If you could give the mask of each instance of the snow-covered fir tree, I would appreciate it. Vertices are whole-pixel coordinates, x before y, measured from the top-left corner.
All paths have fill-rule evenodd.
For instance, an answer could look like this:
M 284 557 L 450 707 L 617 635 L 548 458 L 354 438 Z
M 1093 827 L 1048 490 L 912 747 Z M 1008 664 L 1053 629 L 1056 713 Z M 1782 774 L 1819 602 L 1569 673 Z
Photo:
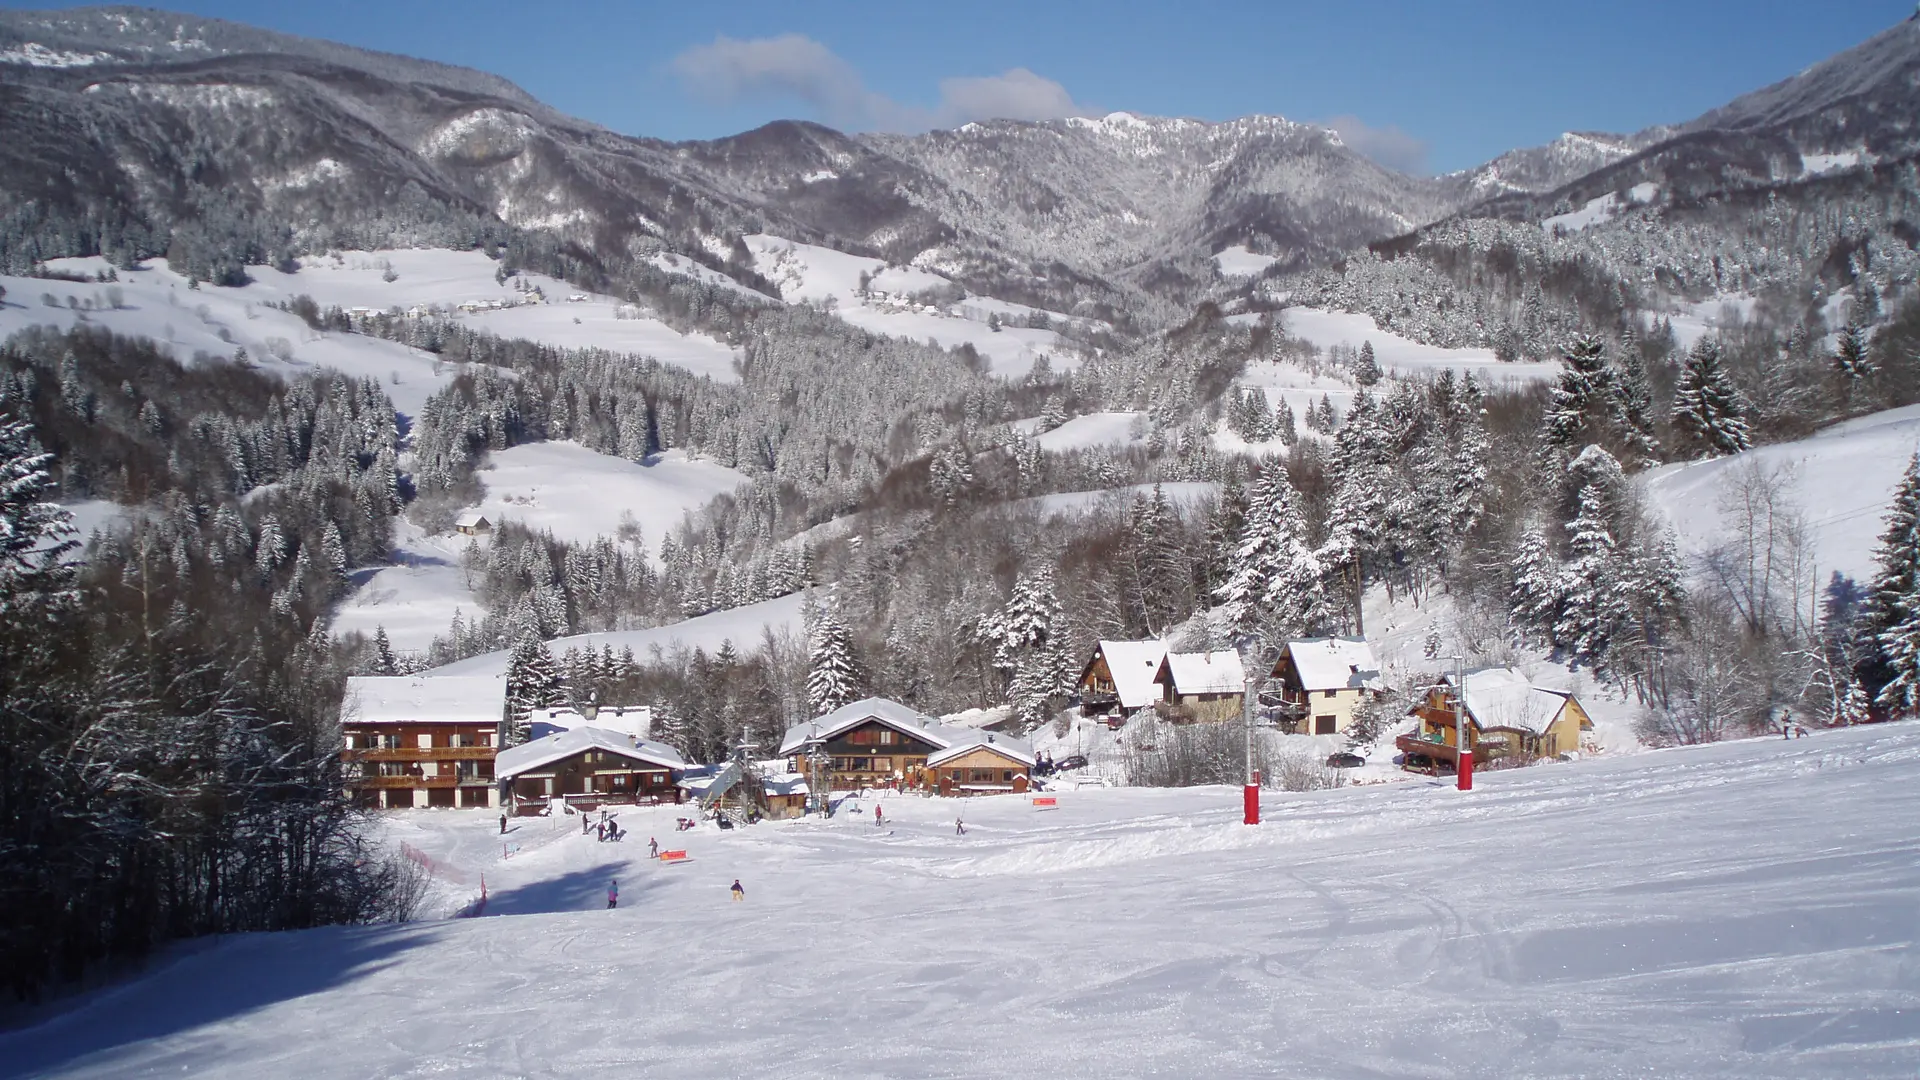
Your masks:
M 1362 387 L 1371 387 L 1379 383 L 1383 375 L 1382 369 L 1378 363 L 1370 340 L 1364 342 L 1355 358 L 1352 371 L 1355 382 Z
M 1877 567 L 1860 620 L 1864 654 L 1859 682 L 1873 692 L 1876 705 L 1908 715 L 1920 710 L 1920 451 L 1909 462 L 1886 517 L 1886 525 L 1875 553 Z
M 830 603 L 816 613 L 809 637 L 808 669 L 806 682 L 808 701 L 815 715 L 828 713 L 862 697 L 864 681 L 855 651 L 852 634 L 842 621 L 836 603 Z
M 1048 699 L 1069 689 L 1071 679 L 1066 643 L 1065 621 L 1051 566 L 1043 562 L 1019 577 L 1006 603 L 985 622 L 980 636 L 994 646 L 994 664 L 1008 680 L 1007 699 L 1017 721 L 1026 728 L 1045 720 Z
M 525 742 L 529 731 L 529 717 L 533 710 L 552 707 L 563 703 L 564 686 L 554 659 L 544 643 L 529 630 L 518 637 L 509 656 L 507 675 L 507 733 L 502 745 L 513 746 Z
M 1299 633 L 1315 633 L 1324 630 L 1330 618 L 1322 561 L 1307 541 L 1305 521 L 1298 506 L 1298 496 L 1279 461 L 1270 461 L 1250 493 L 1242 527 L 1226 581 L 1214 591 L 1226 617 L 1237 629 L 1276 641 Z
M 1692 447 L 1708 456 L 1738 453 L 1751 445 L 1746 404 L 1721 365 L 1719 341 L 1703 336 L 1687 354 L 1675 393 L 1672 409 L 1673 424 L 1680 436 Z

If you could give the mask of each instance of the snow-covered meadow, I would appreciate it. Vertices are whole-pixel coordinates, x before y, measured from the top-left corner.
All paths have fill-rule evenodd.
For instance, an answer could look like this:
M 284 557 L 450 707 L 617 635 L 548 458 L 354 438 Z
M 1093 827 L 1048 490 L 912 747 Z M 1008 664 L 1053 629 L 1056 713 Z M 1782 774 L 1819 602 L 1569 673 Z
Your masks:
M 1910 1077 L 1920 1054 L 1919 786 L 1920 724 L 1833 731 L 1793 742 L 1765 739 L 1483 774 L 1470 795 L 1431 781 L 1267 797 L 1264 825 L 1243 827 L 1234 788 L 1069 790 L 1047 811 L 1013 795 L 969 801 L 884 797 L 886 826 L 873 826 L 869 798 L 832 818 L 673 833 L 674 806 L 621 813 L 629 837 L 615 846 L 580 835 L 576 818 L 520 819 L 503 840 L 491 812 L 423 811 L 395 815 L 389 831 L 440 864 L 434 902 L 444 913 L 488 889 L 482 918 L 233 937 L 179 950 L 143 974 L 0 1041 L 1 1072 L 32 1077 L 516 1077 L 589 1075 L 755 1076 L 1463 1076 Z M 675 866 L 645 858 L 649 835 L 691 856 Z M 605 909 L 608 883 L 619 883 L 619 909 Z
M 1892 495 L 1906 466 L 1920 445 L 1920 406 L 1908 406 L 1861 417 L 1832 426 L 1807 439 L 1758 447 L 1742 454 L 1654 469 L 1642 481 L 1652 504 L 1672 526 L 1684 552 L 1697 557 L 1730 536 L 1720 506 L 1727 482 L 1752 461 L 1789 479 L 1788 498 L 1800 509 L 1808 525 L 1812 562 L 1823 579 L 1834 570 L 1865 584 L 1874 574 L 1873 554 Z
M 1045 356 L 1055 370 L 1068 370 L 1078 364 L 1078 357 L 1053 330 L 1028 328 L 1023 321 L 1041 310 L 988 297 L 971 296 L 955 301 L 931 304 L 915 299 L 933 291 L 962 292 L 950 279 L 918 266 L 888 267 L 884 261 L 758 233 L 744 238 L 759 273 L 776 284 L 787 301 L 831 305 L 835 314 L 845 322 L 879 334 L 935 343 L 948 349 L 971 343 L 998 376 L 1019 377 L 1030 371 L 1036 359 Z M 1046 312 L 1050 320 L 1076 321 L 1060 313 Z M 860 294 L 861 275 L 869 276 L 868 293 Z M 1001 321 L 1000 330 L 991 329 L 988 318 L 997 315 Z
M 683 334 L 612 297 L 581 292 L 566 282 L 536 274 L 521 275 L 526 287 L 542 290 L 547 303 L 523 304 L 524 292 L 493 280 L 498 264 L 479 251 L 405 249 L 305 257 L 294 275 L 266 266 L 248 267 L 251 284 L 235 288 L 204 284 L 195 290 L 161 258 L 133 270 L 118 270 L 118 282 L 102 283 L 0 276 L 7 300 L 0 307 L 0 339 L 30 325 L 52 325 L 64 330 L 83 320 L 124 335 L 150 338 L 186 363 L 198 352 L 229 357 L 240 346 L 265 370 L 295 372 L 330 366 L 355 376 L 377 378 L 401 412 L 410 414 L 458 372 L 424 351 L 361 335 L 315 332 L 296 316 L 270 307 L 307 294 L 321 306 L 378 311 L 429 309 L 504 338 L 522 338 L 560 347 L 593 347 L 651 357 L 721 381 L 735 381 L 736 350 L 704 334 Z M 50 270 L 91 276 L 111 268 L 104 259 L 51 259 Z M 462 311 L 460 304 L 501 304 L 497 309 Z M 693 263 L 677 271 L 695 277 Z

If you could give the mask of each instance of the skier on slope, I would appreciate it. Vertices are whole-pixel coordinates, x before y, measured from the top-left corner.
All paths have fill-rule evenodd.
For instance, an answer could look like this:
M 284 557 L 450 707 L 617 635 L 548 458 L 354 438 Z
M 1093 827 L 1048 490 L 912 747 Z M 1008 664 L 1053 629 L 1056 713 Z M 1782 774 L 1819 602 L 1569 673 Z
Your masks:
M 956 817 L 956 835 L 965 835 L 966 832 L 962 818 Z
M 874 823 L 876 827 L 880 827 L 883 823 L 883 813 L 880 805 L 874 806 Z
M 617 881 L 610 881 L 607 892 L 607 909 L 616 909 L 618 896 Z
M 744 900 L 744 890 L 739 879 L 735 878 L 730 888 L 731 899 L 736 902 Z
M 659 846 L 656 838 L 650 837 L 649 844 L 649 858 L 658 858 L 659 850 Z

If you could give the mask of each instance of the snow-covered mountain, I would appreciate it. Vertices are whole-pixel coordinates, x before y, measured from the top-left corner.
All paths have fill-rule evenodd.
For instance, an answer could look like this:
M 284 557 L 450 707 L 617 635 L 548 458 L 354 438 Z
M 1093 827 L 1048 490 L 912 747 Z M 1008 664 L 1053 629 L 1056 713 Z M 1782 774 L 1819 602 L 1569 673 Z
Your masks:
M 1209 255 L 1245 244 L 1289 270 L 1323 263 L 1346 251 L 1435 221 L 1490 193 L 1539 192 L 1631 151 L 1633 140 L 1577 135 L 1449 177 L 1410 177 L 1370 162 L 1325 128 L 1262 115 L 1221 123 L 1115 114 L 1096 120 L 982 123 L 918 136 L 849 136 L 811 123 L 781 122 L 725 139 L 680 144 L 623 136 L 550 109 L 507 81 L 484 73 L 205 19 L 130 8 L 0 14 L 0 188 L 9 198 L 4 259 L 9 270 L 60 255 L 173 255 L 175 263 L 212 277 L 316 248 L 511 243 L 551 254 L 579 276 L 618 275 L 632 256 L 666 248 L 716 269 L 748 270 L 738 238 L 758 232 L 936 269 L 979 294 L 1100 318 L 1140 313 L 1144 296 L 1171 302 L 1146 314 L 1174 318 L 1216 278 Z
M 0 185 L 10 206 L 0 224 L 0 268 L 18 272 L 49 256 L 169 254 L 177 268 L 215 278 L 296 253 L 338 247 L 505 245 L 588 284 L 609 286 L 664 249 L 759 287 L 743 238 L 758 233 L 933 270 L 976 294 L 1145 330 L 1179 320 L 1221 281 L 1213 254 L 1247 249 L 1277 275 L 1334 264 L 1349 252 L 1462 220 L 1543 221 L 1636 189 L 1651 212 L 1756 190 L 1797 199 L 1797 186 L 1875 169 L 1862 182 L 1882 186 L 1913 152 L 1920 27 L 1908 21 L 1843 54 L 1689 122 L 1622 136 L 1578 131 L 1445 177 L 1411 177 L 1366 160 L 1326 128 L 1263 115 L 1219 123 L 1127 115 L 1039 122 L 992 121 L 914 136 L 848 135 L 812 123 L 780 122 L 724 139 L 676 144 L 622 135 L 554 111 L 498 76 L 213 20 L 129 8 L 0 13 Z

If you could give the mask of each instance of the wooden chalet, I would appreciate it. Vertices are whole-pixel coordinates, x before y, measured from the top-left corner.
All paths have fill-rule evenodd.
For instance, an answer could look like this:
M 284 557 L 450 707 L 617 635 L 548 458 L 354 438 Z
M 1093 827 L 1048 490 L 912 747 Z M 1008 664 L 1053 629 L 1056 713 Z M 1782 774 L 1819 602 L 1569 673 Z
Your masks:
M 1456 707 L 1465 708 L 1467 747 L 1477 765 L 1507 759 L 1550 758 L 1580 750 L 1582 731 L 1592 730 L 1592 720 L 1571 692 L 1534 686 L 1520 671 L 1510 668 L 1487 668 L 1464 675 L 1464 692 L 1458 691 L 1450 675 L 1412 710 L 1419 721 L 1419 731 L 1395 740 L 1408 768 L 1452 769 L 1458 761 Z
M 906 706 L 886 699 L 870 698 L 850 704 L 818 718 L 787 729 L 779 753 L 788 760 L 789 771 L 810 776 L 815 765 L 824 766 L 830 790 L 840 791 L 887 787 L 940 791 L 943 772 L 951 780 L 949 793 L 973 793 L 962 789 L 990 782 L 972 780 L 973 770 L 990 771 L 1011 791 L 1015 772 L 1024 784 L 1029 776 L 1034 754 L 1024 739 L 972 729 L 949 727 Z M 978 760 L 968 759 L 958 751 L 990 746 Z
M 1240 656 L 1232 650 L 1200 653 L 1168 653 L 1163 659 L 1154 679 L 1161 692 L 1160 708 L 1163 714 L 1176 721 L 1214 721 L 1238 718 L 1241 714 L 1246 682 Z
M 483 535 L 490 534 L 493 530 L 493 523 L 485 516 L 477 510 L 468 510 L 458 515 L 455 522 L 455 528 L 458 533 L 465 535 Z
M 1101 641 L 1097 643 L 1078 680 L 1082 714 L 1088 716 L 1103 716 L 1118 720 L 1137 710 L 1150 707 L 1163 696 L 1154 680 L 1166 655 L 1165 644 L 1159 641 Z
M 1291 721 L 1295 732 L 1303 734 L 1336 734 L 1345 732 L 1351 725 L 1360 706 L 1383 696 L 1386 690 L 1374 652 L 1364 639 L 1335 637 L 1287 642 L 1270 675 L 1281 684 L 1280 694 L 1283 714 Z
M 516 813 L 537 814 L 555 798 L 565 799 L 569 805 L 585 809 L 614 804 L 678 803 L 681 797 L 675 774 L 687 764 L 672 748 L 623 733 L 584 725 L 549 735 L 500 752 L 496 768 L 503 786 L 510 790 Z
M 1025 741 L 989 733 L 979 733 L 983 737 L 970 742 L 963 742 L 929 756 L 927 764 L 934 790 L 941 796 L 1025 793 L 1029 788 L 1034 756 Z
M 499 805 L 494 768 L 505 707 L 506 679 L 496 676 L 363 676 L 348 678 L 342 710 L 346 788 L 357 805 L 374 808 L 453 807 L 489 807 Z

